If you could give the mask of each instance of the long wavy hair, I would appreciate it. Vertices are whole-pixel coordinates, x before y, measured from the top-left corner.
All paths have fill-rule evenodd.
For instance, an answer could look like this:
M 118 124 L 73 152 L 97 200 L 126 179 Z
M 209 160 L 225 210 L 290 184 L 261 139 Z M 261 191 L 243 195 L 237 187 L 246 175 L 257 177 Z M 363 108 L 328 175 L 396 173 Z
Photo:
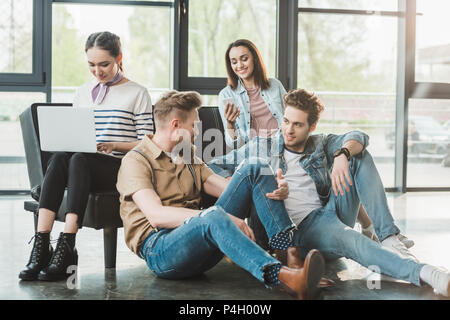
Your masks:
M 230 62 L 229 54 L 232 48 L 242 46 L 246 47 L 249 50 L 253 57 L 254 69 L 253 73 L 254 83 L 258 86 L 263 90 L 269 88 L 270 84 L 269 80 L 267 76 L 266 68 L 260 53 L 256 46 L 249 40 L 245 39 L 239 39 L 230 44 L 226 52 L 225 57 L 225 61 L 228 77 L 227 83 L 232 89 L 236 89 L 238 84 L 239 78 L 233 70 Z

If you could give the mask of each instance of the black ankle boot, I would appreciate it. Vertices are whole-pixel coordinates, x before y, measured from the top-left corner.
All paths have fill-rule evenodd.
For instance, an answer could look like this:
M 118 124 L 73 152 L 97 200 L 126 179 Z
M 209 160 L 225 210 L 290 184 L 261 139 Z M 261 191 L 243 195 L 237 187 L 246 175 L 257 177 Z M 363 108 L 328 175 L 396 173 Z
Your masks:
M 57 242 L 57 244 L 48 266 L 41 271 L 38 276 L 38 280 L 49 281 L 56 281 L 65 279 L 69 277 L 73 272 L 67 274 L 69 266 L 77 265 L 78 261 L 78 256 L 77 251 L 74 245 L 70 245 L 70 243 L 74 243 L 75 234 L 66 234 L 61 232 Z
M 40 271 L 47 267 L 49 263 L 53 253 L 53 249 L 50 243 L 50 233 L 41 233 L 37 232 L 34 237 L 34 242 L 29 261 L 25 269 L 20 272 L 19 277 L 20 279 L 29 281 L 36 280 Z

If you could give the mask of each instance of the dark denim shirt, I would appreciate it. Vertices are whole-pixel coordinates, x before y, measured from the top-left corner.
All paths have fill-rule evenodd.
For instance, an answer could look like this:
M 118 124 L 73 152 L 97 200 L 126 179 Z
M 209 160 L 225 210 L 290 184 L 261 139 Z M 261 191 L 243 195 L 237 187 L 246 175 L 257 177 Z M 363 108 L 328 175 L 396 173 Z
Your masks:
M 308 138 L 303 156 L 299 160 L 300 164 L 313 180 L 315 184 L 321 202 L 323 206 L 328 202 L 331 190 L 331 180 L 330 176 L 334 160 L 333 153 L 342 147 L 344 143 L 350 140 L 355 140 L 361 143 L 365 149 L 368 145 L 369 141 L 369 136 L 361 131 L 352 131 L 342 135 L 324 134 L 312 135 Z M 286 162 L 284 158 L 284 142 L 280 129 L 277 134 L 267 138 L 260 137 L 256 137 L 240 148 L 232 151 L 226 155 L 215 158 L 206 164 L 215 172 L 224 177 L 231 176 L 240 163 L 244 160 L 256 157 L 264 159 L 270 162 L 271 167 L 275 170 L 281 168 L 284 175 L 287 169 Z

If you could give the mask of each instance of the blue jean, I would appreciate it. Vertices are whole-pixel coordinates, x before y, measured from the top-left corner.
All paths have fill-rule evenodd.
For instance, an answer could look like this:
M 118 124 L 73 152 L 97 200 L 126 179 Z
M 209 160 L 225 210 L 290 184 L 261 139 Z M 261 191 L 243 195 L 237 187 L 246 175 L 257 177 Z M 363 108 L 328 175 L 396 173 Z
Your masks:
M 240 167 L 231 180 L 228 186 L 217 201 L 215 206 L 202 211 L 199 215 L 188 220 L 182 225 L 174 229 L 163 229 L 158 232 L 152 232 L 147 238 L 141 248 L 141 256 L 145 259 L 150 270 L 159 277 L 167 279 L 181 279 L 191 277 L 202 273 L 212 268 L 226 255 L 238 265 L 249 272 L 260 281 L 264 283 L 264 271 L 266 267 L 281 263 L 262 249 L 239 229 L 230 218 L 227 213 L 242 219 L 248 215 L 249 207 L 253 201 L 256 207 L 260 219 L 266 230 L 269 239 L 281 232 L 292 230 L 295 226 L 286 211 L 283 201 L 276 201 L 266 198 L 265 194 L 278 188 L 274 175 L 262 174 L 269 167 L 268 163 L 253 159 L 247 159 Z
M 335 196 L 332 190 L 330 199 L 325 207 L 331 210 L 335 210 L 339 218 L 344 224 L 353 228 L 356 222 L 360 204 L 363 205 L 373 223 L 375 231 L 380 241 L 382 241 L 392 235 L 398 234 L 400 231 L 394 223 L 394 220 L 388 206 L 386 196 L 382 182 L 372 157 L 368 151 L 363 151 L 358 155 L 351 158 L 349 165 L 349 173 L 354 186 L 349 186 L 350 192 L 344 191 L 344 195 Z
M 381 241 L 390 236 L 399 232 L 398 228 L 394 225 L 392 216 L 387 205 L 386 197 L 382 183 L 374 164 L 372 158 L 368 152 L 363 151 L 359 157 L 354 157 L 350 163 L 350 175 L 354 184 L 350 188 L 350 192 L 345 192 L 344 196 L 332 194 L 328 203 L 324 208 L 317 209 L 310 213 L 306 219 L 301 222 L 294 234 L 294 243 L 300 247 L 301 255 L 306 256 L 307 252 L 314 248 L 320 250 L 326 259 L 334 259 L 345 257 L 353 260 L 366 267 L 376 267 L 382 273 L 395 278 L 408 281 L 420 287 L 420 271 L 423 266 L 410 259 L 404 258 L 384 248 L 379 244 L 361 234 L 353 230 L 361 201 L 373 223 L 378 236 Z

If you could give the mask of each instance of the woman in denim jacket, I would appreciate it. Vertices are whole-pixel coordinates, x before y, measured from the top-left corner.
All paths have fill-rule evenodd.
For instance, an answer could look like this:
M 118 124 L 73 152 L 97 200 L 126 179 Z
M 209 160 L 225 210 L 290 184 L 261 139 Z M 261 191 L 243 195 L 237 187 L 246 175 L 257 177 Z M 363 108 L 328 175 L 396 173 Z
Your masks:
M 280 81 L 276 79 L 267 77 L 265 66 L 259 51 L 253 43 L 249 40 L 241 39 L 230 44 L 226 52 L 225 58 L 228 77 L 227 87 L 222 90 L 219 95 L 219 108 L 225 130 L 225 140 L 228 146 L 238 148 L 256 136 L 261 136 L 266 137 L 277 131 L 282 120 L 283 112 L 283 97 L 286 91 Z

